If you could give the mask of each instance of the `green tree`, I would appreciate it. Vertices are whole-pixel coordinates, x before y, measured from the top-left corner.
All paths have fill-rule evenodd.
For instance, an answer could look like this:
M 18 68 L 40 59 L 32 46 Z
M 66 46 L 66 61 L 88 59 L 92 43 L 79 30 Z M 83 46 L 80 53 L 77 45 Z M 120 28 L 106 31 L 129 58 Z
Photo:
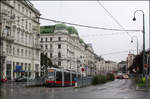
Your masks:
M 41 54 L 41 76 L 44 76 L 45 72 L 46 74 L 47 68 L 55 67 L 53 68 L 58 68 L 58 66 L 57 65 L 53 65 L 53 64 L 50 58 L 48 58 L 46 54 L 42 53 Z

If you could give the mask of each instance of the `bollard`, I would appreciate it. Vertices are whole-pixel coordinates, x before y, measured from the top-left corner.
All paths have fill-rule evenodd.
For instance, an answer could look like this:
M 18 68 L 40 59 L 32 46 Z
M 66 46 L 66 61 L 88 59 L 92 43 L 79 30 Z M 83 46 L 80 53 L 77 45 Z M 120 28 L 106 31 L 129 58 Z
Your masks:
M 77 89 L 78 85 L 77 87 L 77 82 L 75 82 L 75 86 Z

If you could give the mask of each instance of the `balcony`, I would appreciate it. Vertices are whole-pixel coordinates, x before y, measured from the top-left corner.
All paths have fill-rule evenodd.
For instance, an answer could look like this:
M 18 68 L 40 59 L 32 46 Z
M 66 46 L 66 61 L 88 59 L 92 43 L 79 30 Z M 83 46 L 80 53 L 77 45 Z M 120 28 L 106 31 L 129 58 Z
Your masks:
M 13 43 L 15 41 L 15 37 L 14 36 L 10 36 L 8 35 L 9 36 L 4 35 L 3 37 L 2 35 L 3 40 L 7 41 L 9 43 Z
M 1 52 L 0 50 L 0 56 L 3 62 L 4 62 L 6 57 L 6 53 L 3 51 Z
M 40 44 L 35 44 L 35 48 L 39 50 L 41 49 Z

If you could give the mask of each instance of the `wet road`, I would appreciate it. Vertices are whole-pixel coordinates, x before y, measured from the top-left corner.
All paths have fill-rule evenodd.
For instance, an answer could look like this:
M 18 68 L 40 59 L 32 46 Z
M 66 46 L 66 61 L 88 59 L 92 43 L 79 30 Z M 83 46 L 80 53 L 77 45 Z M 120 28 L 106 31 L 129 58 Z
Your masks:
M 5 84 L 2 86 L 1 91 L 1 99 L 76 99 L 83 98 L 87 99 L 100 98 L 121 98 L 128 99 L 126 98 L 150 99 L 150 92 L 144 91 L 136 91 L 135 89 L 135 85 L 131 80 L 127 80 L 123 79 L 124 80 L 116 80 L 112 82 L 108 82 L 108 83 L 102 85 L 92 86 L 87 87 L 83 88 L 74 88 L 70 87 L 60 88 L 62 87 L 52 88 L 39 87 L 31 88 L 25 88 L 21 87 L 25 84 L 22 83 L 6 84 Z

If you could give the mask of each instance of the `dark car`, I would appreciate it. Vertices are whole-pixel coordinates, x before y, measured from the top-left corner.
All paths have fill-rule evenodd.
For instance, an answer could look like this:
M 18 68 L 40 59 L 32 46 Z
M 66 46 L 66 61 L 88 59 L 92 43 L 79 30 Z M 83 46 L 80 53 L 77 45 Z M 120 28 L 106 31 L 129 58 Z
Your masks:
M 24 77 L 19 77 L 14 80 L 17 82 L 26 82 L 32 80 L 27 77 L 23 76 Z
M 117 75 L 116 79 L 123 79 L 123 75 Z

